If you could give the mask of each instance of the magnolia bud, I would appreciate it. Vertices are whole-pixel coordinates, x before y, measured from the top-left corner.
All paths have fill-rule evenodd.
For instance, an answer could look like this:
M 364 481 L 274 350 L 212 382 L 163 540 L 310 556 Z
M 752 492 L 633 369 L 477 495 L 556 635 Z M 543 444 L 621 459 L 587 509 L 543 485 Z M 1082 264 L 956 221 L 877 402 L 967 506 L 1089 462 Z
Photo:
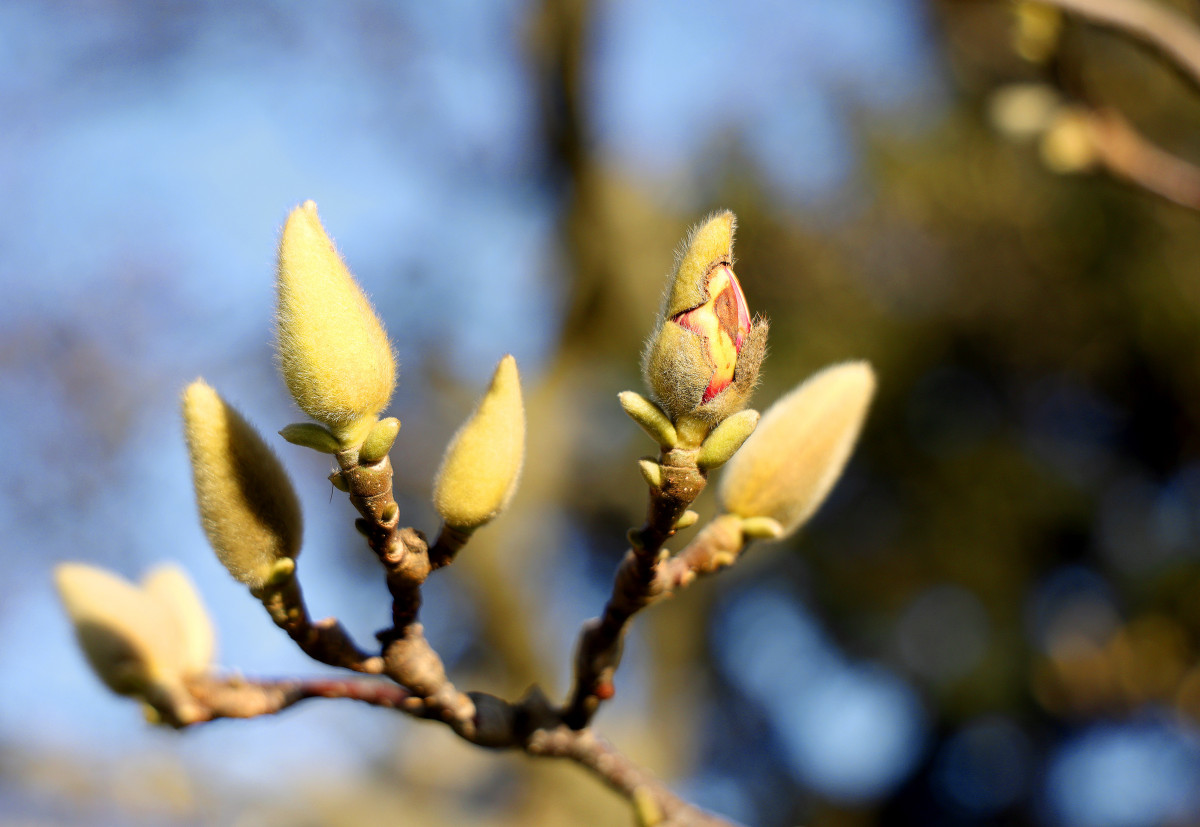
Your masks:
M 288 478 L 277 458 L 249 423 L 201 379 L 188 386 L 183 397 L 183 415 L 197 501 L 204 530 L 220 561 L 235 579 L 252 588 L 262 587 L 271 577 L 277 560 L 295 557 L 299 551 L 302 534 L 302 519 L 299 503 Z
M 744 519 L 769 518 L 781 526 L 781 537 L 792 533 L 814 513 L 837 481 L 858 437 L 875 385 L 874 373 L 866 362 L 849 362 L 824 369 L 770 406 L 753 433 L 727 464 L 720 480 L 719 497 L 724 509 Z M 759 533 L 776 534 L 770 524 L 757 520 L 753 524 L 757 532 L 760 525 L 770 528 Z
M 761 360 L 765 354 L 767 323 L 760 318 L 752 321 L 741 286 L 732 268 L 732 248 L 735 220 L 733 213 L 727 211 L 716 214 L 692 231 L 679 255 L 656 327 L 643 356 L 643 374 L 655 398 L 673 422 L 686 415 L 714 424 L 744 407 L 756 383 Z
M 497 366 L 490 386 L 475 411 L 454 436 L 446 451 L 435 481 L 434 505 L 448 526 L 461 530 L 474 530 L 495 518 L 508 504 L 516 488 L 523 462 L 525 430 L 525 418 L 516 362 L 512 355 L 506 355 Z
M 386 332 L 370 304 L 338 254 L 320 222 L 314 202 L 308 200 L 289 215 L 280 240 L 277 277 L 278 306 L 277 343 L 281 370 L 290 392 L 299 407 L 317 421 L 329 427 L 343 446 L 359 445 L 366 437 L 378 414 L 386 407 L 395 385 L 395 361 Z
M 64 563 L 55 567 L 55 581 L 61 599 L 74 626 L 78 641 L 94 671 L 108 687 L 118 694 L 157 698 L 174 695 L 183 678 L 205 671 L 211 663 L 213 634 L 208 617 L 184 574 L 167 566 L 149 576 L 141 588 L 101 568 L 77 563 Z

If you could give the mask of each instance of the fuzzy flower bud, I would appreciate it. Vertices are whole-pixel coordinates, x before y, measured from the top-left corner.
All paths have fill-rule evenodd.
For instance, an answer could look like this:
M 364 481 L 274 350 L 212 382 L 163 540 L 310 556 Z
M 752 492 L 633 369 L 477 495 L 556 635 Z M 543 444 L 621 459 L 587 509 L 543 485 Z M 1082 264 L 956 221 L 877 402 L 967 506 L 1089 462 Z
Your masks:
M 201 379 L 188 386 L 183 397 L 183 415 L 197 501 L 204 530 L 220 561 L 235 579 L 252 588 L 260 588 L 272 578 L 279 560 L 294 558 L 299 552 L 302 534 L 302 519 L 299 503 L 290 482 L 278 459 L 250 424 Z
M 66 563 L 56 566 L 54 576 L 59 595 L 75 629 L 80 646 L 96 674 L 115 693 L 153 699 L 177 695 L 182 679 L 205 672 L 211 664 L 214 650 L 212 626 L 201 602 L 186 576 L 176 566 L 161 566 L 152 571 L 139 587 L 101 568 L 79 563 Z
M 850 362 L 825 368 L 777 401 L 766 411 L 754 432 L 728 462 L 721 477 L 718 495 L 724 509 L 746 520 L 768 518 L 779 524 L 781 537 L 792 533 L 811 517 L 836 483 L 856 442 L 875 387 L 874 373 L 866 362 Z
M 345 265 L 319 221 L 315 203 L 308 200 L 289 215 L 280 240 L 277 277 L 277 346 L 281 370 L 290 392 L 299 407 L 315 420 L 329 427 L 344 446 L 360 444 L 389 401 L 395 385 L 395 360 L 386 332 L 368 300 Z
M 681 248 L 657 324 L 643 356 L 643 375 L 655 399 L 674 422 L 686 415 L 714 424 L 744 407 L 755 385 L 766 344 L 767 324 L 762 318 L 752 320 L 740 284 L 732 268 L 732 245 L 736 220 L 732 212 L 719 212 L 693 230 Z
M 475 411 L 454 436 L 446 451 L 435 481 L 433 503 L 446 524 L 456 529 L 471 531 L 489 522 L 505 509 L 516 489 L 523 463 L 525 431 L 525 417 L 516 361 L 508 354 L 498 364 L 489 388 Z

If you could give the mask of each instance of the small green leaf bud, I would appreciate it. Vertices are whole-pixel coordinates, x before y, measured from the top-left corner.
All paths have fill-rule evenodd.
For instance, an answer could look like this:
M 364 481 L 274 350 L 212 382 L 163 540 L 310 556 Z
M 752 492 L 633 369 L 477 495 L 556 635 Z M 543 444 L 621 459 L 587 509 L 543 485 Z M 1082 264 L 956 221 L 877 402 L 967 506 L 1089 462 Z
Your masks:
M 747 409 L 732 415 L 721 422 L 707 437 L 702 444 L 697 457 L 697 466 L 703 470 L 711 470 L 727 462 L 753 432 L 758 423 L 760 416 L 758 411 Z
M 726 510 L 746 520 L 765 517 L 780 523 L 783 537 L 792 533 L 816 511 L 836 482 L 856 442 L 875 387 L 874 373 L 866 362 L 850 362 L 825 368 L 777 401 L 767 410 L 754 433 L 728 463 L 720 481 L 718 497 Z
M 525 417 L 516 361 L 508 354 L 498 364 L 490 386 L 475 411 L 454 436 L 446 451 L 434 485 L 434 505 L 448 526 L 461 530 L 473 530 L 489 522 L 506 508 L 517 486 L 524 458 Z
M 652 458 L 643 458 L 638 460 L 639 471 L 647 483 L 653 488 L 661 488 L 664 480 L 662 467 L 657 461 Z
M 395 385 L 395 359 L 384 327 L 320 223 L 315 203 L 308 200 L 289 215 L 279 243 L 277 279 L 277 345 L 281 371 L 294 400 L 313 419 L 329 427 L 344 447 L 361 444 L 381 411 L 387 406 Z
M 235 579 L 252 588 L 260 588 L 270 576 L 275 562 L 282 558 L 294 558 L 299 551 L 302 534 L 302 519 L 299 503 L 287 475 L 275 455 L 249 423 L 201 379 L 188 386 L 183 397 L 183 415 L 197 501 L 204 530 L 219 559 Z
M 389 417 L 379 421 L 374 425 L 359 451 L 359 462 L 367 464 L 375 463 L 383 459 L 390 452 L 402 423 L 395 417 Z
M 769 517 L 750 517 L 742 520 L 742 528 L 743 536 L 747 538 L 772 540 L 781 538 L 784 534 L 784 527 L 777 521 Z
M 332 485 L 338 490 L 344 493 L 349 493 L 349 486 L 341 472 L 342 471 L 334 471 L 326 477 Z
M 698 513 L 690 509 L 683 512 L 673 525 L 673 529 L 678 530 L 682 530 L 692 526 L 698 521 L 699 517 Z
M 340 451 L 342 447 L 335 436 L 324 426 L 314 423 L 292 423 L 279 431 L 279 435 L 289 443 L 329 454 L 335 454 Z
M 675 428 L 671 421 L 659 407 L 638 393 L 631 391 L 624 391 L 617 396 L 624 410 L 642 429 L 664 449 L 676 447 L 677 439 Z

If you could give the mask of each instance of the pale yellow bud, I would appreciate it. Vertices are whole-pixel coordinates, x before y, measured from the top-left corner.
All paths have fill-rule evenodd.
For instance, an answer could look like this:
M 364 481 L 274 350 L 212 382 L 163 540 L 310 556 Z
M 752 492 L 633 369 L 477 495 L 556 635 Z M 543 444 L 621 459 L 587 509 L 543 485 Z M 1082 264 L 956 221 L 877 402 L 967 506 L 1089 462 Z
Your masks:
M 183 415 L 197 501 L 203 527 L 218 557 L 235 579 L 252 588 L 262 587 L 271 577 L 278 560 L 295 557 L 299 551 L 302 534 L 302 519 L 299 503 L 288 478 L 277 458 L 249 423 L 201 379 L 188 386 L 183 397 Z
M 784 536 L 795 531 L 816 511 L 838 479 L 858 437 L 875 387 L 874 373 L 866 362 L 851 362 L 825 368 L 773 404 L 763 416 L 756 429 L 727 464 L 719 485 L 719 498 L 725 510 L 743 518 L 769 518 L 780 523 Z
M 74 627 L 78 641 L 94 671 L 109 688 L 118 694 L 145 696 L 164 684 L 174 684 L 190 670 L 177 617 L 159 601 L 127 581 L 101 568 L 79 563 L 64 563 L 55 567 L 55 581 L 60 597 Z
M 395 385 L 395 360 L 386 332 L 368 300 L 348 270 L 319 221 L 315 203 L 308 200 L 289 215 L 280 240 L 277 279 L 278 304 L 277 344 L 281 370 L 292 396 L 302 411 L 330 428 L 344 446 L 360 444 L 389 401 Z
M 181 648 L 184 671 L 190 673 L 199 673 L 205 671 L 215 658 L 215 633 L 209 616 L 196 590 L 182 568 L 174 564 L 162 564 L 152 569 L 143 577 L 142 588 L 145 593 L 175 617 L 181 636 Z
M 509 355 L 503 358 L 497 367 L 490 386 L 472 415 L 457 432 L 447 449 L 434 484 L 434 505 L 448 526 L 464 530 L 472 530 L 486 524 L 504 510 L 516 489 L 523 463 L 525 430 L 525 418 L 516 361 Z

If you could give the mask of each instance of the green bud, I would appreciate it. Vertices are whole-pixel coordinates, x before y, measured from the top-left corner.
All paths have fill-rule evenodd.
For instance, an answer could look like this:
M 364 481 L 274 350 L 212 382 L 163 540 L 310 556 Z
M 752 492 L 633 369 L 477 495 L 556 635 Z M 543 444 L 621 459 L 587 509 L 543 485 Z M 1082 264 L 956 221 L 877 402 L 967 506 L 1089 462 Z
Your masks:
M 697 466 L 703 470 L 711 470 L 727 462 L 753 432 L 758 423 L 760 416 L 758 411 L 748 409 L 739 412 L 723 420 L 708 436 L 702 444 L 697 459 Z
M 269 577 L 276 562 L 282 558 L 294 558 L 299 551 L 302 534 L 302 518 L 298 500 L 282 465 L 252 426 L 201 379 L 188 386 L 183 397 L 183 415 L 197 501 L 204 530 L 219 559 L 235 579 L 252 588 L 259 588 Z
M 685 510 L 675 522 L 672 527 L 676 530 L 682 530 L 692 526 L 699 520 L 699 514 L 692 510 Z
M 349 493 L 349 486 L 341 472 L 342 471 L 334 471 L 326 477 L 332 485 L 338 490 L 344 493 Z
M 342 447 L 335 436 L 324 426 L 314 423 L 292 423 L 279 431 L 279 435 L 289 443 L 329 454 L 335 454 L 340 451 Z
M 741 520 L 743 536 L 747 538 L 771 540 L 781 538 L 784 534 L 784 527 L 777 521 L 769 517 L 752 517 Z
M 525 417 L 516 362 L 512 355 L 503 358 L 497 367 L 490 386 L 475 411 L 454 436 L 446 451 L 434 485 L 434 505 L 446 524 L 460 530 L 473 530 L 489 522 L 505 509 L 516 489 L 523 463 L 525 432 Z
M 627 414 L 653 439 L 665 450 L 675 447 L 677 440 L 675 428 L 671 421 L 659 407 L 638 393 L 626 390 L 618 395 L 620 403 Z
M 664 480 L 662 467 L 658 462 L 651 458 L 643 458 L 638 460 L 638 466 L 641 473 L 647 484 L 654 488 L 661 488 Z
M 401 426 L 400 421 L 394 417 L 388 417 L 378 422 L 374 425 L 359 451 L 359 462 L 369 464 L 380 461 L 390 452 Z

